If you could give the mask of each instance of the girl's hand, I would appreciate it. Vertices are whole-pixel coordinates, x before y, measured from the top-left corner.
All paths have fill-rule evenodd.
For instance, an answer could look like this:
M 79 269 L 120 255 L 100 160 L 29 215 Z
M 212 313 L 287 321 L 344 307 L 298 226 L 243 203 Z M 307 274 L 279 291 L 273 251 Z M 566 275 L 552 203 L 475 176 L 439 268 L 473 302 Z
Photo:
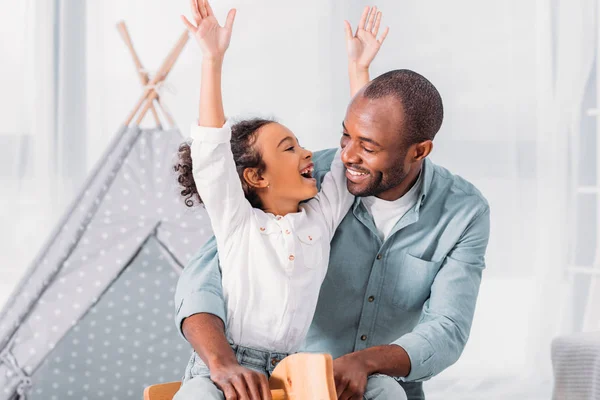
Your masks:
M 230 42 L 233 24 L 235 18 L 236 10 L 232 9 L 229 11 L 224 28 L 220 26 L 207 0 L 190 0 L 192 14 L 194 18 L 195 25 L 190 22 L 183 14 L 181 17 L 189 32 L 195 37 L 203 52 L 203 56 L 212 59 L 222 59 L 228 47 Z
M 372 61 L 378 52 L 389 31 L 388 26 L 378 40 L 377 36 L 379 29 L 382 15 L 381 11 L 377 12 L 377 7 L 372 7 L 366 6 L 363 12 L 356 32 L 353 36 L 351 26 L 349 22 L 345 20 L 347 50 L 348 56 L 350 62 L 355 62 L 359 68 L 368 69 Z

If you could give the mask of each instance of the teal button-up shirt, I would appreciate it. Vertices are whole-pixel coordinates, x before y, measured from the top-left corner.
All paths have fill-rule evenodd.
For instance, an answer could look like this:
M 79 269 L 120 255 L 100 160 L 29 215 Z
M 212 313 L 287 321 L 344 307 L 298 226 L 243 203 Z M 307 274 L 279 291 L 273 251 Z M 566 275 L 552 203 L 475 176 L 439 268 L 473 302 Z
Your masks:
M 484 258 L 489 236 L 489 207 L 487 201 L 472 184 L 426 159 L 423 165 L 423 183 L 417 203 L 399 220 L 386 240 L 381 242 L 372 217 L 358 197 L 337 230 L 332 241 L 328 272 L 322 285 L 316 311 L 305 345 L 305 351 L 330 353 L 334 358 L 372 346 L 393 343 L 404 348 L 411 359 L 411 370 L 408 376 L 399 379 L 406 382 L 427 380 L 457 361 L 468 339 L 485 262 Z M 226 322 L 216 245 L 213 237 L 188 264 L 179 280 L 176 292 L 176 324 L 180 330 L 183 319 L 196 313 L 213 313 Z M 329 168 L 336 149 L 315 152 L 314 161 L 317 180 L 320 181 Z

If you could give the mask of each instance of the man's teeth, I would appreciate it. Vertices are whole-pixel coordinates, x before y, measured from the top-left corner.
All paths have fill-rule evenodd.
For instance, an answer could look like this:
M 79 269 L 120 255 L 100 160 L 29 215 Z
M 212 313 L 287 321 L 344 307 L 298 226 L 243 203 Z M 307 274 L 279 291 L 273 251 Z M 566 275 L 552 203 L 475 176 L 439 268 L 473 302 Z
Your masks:
M 313 171 L 313 167 L 308 167 L 300 171 L 300 174 L 305 174 L 314 172 Z
M 362 176 L 366 175 L 366 173 L 362 173 L 357 171 L 355 171 L 351 169 L 347 169 L 347 170 L 351 175 L 356 176 Z

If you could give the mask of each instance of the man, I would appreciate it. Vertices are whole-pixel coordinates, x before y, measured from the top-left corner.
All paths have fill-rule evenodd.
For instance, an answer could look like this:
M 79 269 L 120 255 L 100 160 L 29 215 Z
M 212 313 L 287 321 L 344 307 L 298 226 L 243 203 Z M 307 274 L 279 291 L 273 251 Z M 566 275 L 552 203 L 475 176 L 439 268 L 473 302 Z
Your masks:
M 380 76 L 359 91 L 350 104 L 343 122 L 342 159 L 347 169 L 348 190 L 357 197 L 353 206 L 339 226 L 333 239 L 328 272 L 322 287 L 315 315 L 306 342 L 305 351 L 332 353 L 337 394 L 340 399 L 403 398 L 424 399 L 421 382 L 439 373 L 457 360 L 467 341 L 475 308 L 489 235 L 489 207 L 487 201 L 473 185 L 426 159 L 433 147 L 432 141 L 442 124 L 443 114 L 442 100 L 436 88 L 422 76 L 410 70 L 394 70 Z M 239 366 L 227 345 L 224 329 L 225 310 L 215 241 L 211 240 L 183 272 L 176 292 L 177 324 L 194 349 L 213 362 L 211 378 L 226 394 L 227 398 L 249 398 L 237 388 L 255 386 L 256 376 Z M 318 182 L 329 168 L 335 148 L 314 154 L 315 172 Z M 385 387 L 376 389 L 380 375 L 396 376 L 395 387 L 389 387 L 390 378 L 383 380 Z

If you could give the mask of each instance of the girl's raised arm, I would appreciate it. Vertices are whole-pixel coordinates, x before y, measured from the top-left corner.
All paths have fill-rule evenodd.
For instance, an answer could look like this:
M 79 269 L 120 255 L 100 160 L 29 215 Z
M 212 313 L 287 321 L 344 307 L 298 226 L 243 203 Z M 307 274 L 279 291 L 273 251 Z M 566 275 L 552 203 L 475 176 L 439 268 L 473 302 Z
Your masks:
M 182 16 L 183 21 L 200 46 L 203 54 L 201 73 L 201 81 L 199 119 L 191 128 L 192 141 L 191 145 L 192 171 L 197 190 L 211 219 L 211 223 L 220 251 L 225 251 L 235 239 L 233 234 L 251 212 L 252 207 L 245 197 L 231 149 L 231 128 L 229 123 L 225 121 L 221 89 L 221 75 L 224 56 L 229 45 L 235 14 L 234 8 L 229 12 L 225 26 L 221 27 L 218 23 L 210 6 L 205 0 L 191 0 L 194 23 Z
M 225 25 L 221 27 L 214 15 L 209 3 L 202 0 L 192 0 L 192 12 L 194 16 L 195 24 L 191 23 L 184 15 L 182 19 L 188 30 L 196 39 L 200 46 L 203 53 L 201 75 L 201 84 L 198 125 L 206 127 L 223 127 L 225 120 L 221 89 L 221 76 L 223 59 L 230 42 L 236 10 L 232 8 L 228 14 Z
M 377 54 L 389 31 L 389 26 L 385 29 L 377 40 L 382 16 L 382 11 L 377 12 L 377 7 L 372 7 L 366 6 L 363 11 L 355 33 L 353 35 L 350 23 L 346 19 L 345 23 L 346 39 L 348 62 L 348 68 L 350 84 L 350 92 L 352 97 L 364 86 L 370 81 L 369 74 L 369 68 L 371 63 Z

